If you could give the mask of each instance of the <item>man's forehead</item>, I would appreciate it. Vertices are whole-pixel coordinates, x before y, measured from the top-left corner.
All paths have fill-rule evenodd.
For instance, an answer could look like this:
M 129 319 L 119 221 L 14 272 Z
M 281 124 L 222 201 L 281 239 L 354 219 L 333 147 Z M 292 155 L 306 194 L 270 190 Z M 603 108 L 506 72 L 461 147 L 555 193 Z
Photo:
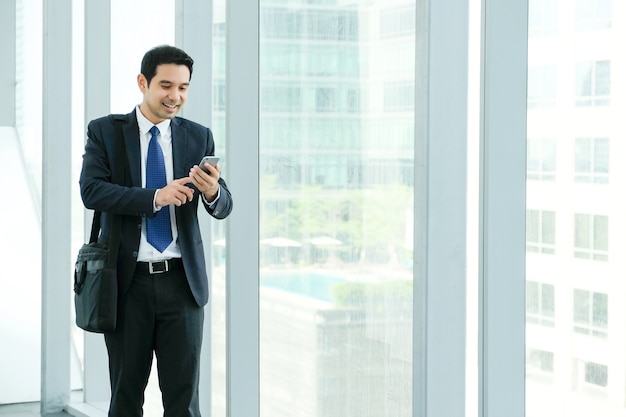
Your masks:
M 181 82 L 181 78 L 184 78 L 184 82 L 188 83 L 190 78 L 190 73 L 189 68 L 185 65 L 180 65 L 171 63 L 173 64 L 161 64 L 157 66 L 156 71 L 154 78 L 165 81 L 170 82 Z

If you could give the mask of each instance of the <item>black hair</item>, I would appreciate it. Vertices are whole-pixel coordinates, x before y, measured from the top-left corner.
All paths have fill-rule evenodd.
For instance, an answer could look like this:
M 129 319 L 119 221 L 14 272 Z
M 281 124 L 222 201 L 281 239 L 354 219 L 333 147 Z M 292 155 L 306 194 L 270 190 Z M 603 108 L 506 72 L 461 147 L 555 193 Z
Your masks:
M 153 48 L 146 52 L 141 63 L 141 73 L 146 77 L 148 85 L 156 74 L 158 65 L 163 64 L 169 64 L 184 65 L 188 67 L 190 74 L 190 80 L 193 69 L 193 60 L 186 52 L 179 48 L 168 45 L 162 45 Z

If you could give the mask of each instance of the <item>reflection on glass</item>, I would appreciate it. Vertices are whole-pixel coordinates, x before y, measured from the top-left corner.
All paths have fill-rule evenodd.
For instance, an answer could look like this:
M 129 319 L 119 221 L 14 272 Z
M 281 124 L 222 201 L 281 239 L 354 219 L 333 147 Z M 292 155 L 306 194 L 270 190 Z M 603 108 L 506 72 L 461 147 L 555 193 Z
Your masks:
M 625 173 L 613 160 L 620 161 L 624 158 L 623 135 L 626 89 L 617 74 L 622 73 L 626 50 L 610 46 L 619 38 L 619 29 L 626 24 L 626 11 L 610 0 L 531 0 L 529 5 L 528 106 L 527 246 L 526 335 L 526 416 L 534 417 L 626 416 L 626 332 L 625 328 L 626 308 L 622 295 L 626 289 L 625 238 L 626 200 L 621 197 Z
M 261 2 L 260 41 L 260 178 L 261 190 L 260 223 L 261 417 L 411 416 L 413 165 L 415 0 L 376 1 L 367 3 L 334 1 L 316 2 L 305 1 L 283 2 L 265 0 Z

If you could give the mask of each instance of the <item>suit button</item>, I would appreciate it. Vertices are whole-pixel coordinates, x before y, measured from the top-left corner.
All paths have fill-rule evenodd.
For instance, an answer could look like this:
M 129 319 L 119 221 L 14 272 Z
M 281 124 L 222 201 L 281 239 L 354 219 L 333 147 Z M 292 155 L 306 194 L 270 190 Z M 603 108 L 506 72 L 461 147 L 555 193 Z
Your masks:
M 133 251 L 132 255 L 135 259 L 136 257 L 137 259 L 138 253 L 137 251 Z

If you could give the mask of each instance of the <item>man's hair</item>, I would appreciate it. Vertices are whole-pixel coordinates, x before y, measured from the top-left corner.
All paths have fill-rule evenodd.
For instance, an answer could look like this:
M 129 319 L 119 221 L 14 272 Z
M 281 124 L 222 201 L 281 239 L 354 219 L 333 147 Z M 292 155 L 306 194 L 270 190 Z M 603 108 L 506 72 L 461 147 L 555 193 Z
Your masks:
M 173 46 L 167 45 L 162 45 L 153 48 L 144 54 L 141 64 L 141 73 L 146 77 L 148 85 L 156 74 L 158 65 L 163 64 L 169 64 L 184 65 L 188 67 L 190 74 L 190 80 L 193 69 L 193 59 L 183 50 Z

